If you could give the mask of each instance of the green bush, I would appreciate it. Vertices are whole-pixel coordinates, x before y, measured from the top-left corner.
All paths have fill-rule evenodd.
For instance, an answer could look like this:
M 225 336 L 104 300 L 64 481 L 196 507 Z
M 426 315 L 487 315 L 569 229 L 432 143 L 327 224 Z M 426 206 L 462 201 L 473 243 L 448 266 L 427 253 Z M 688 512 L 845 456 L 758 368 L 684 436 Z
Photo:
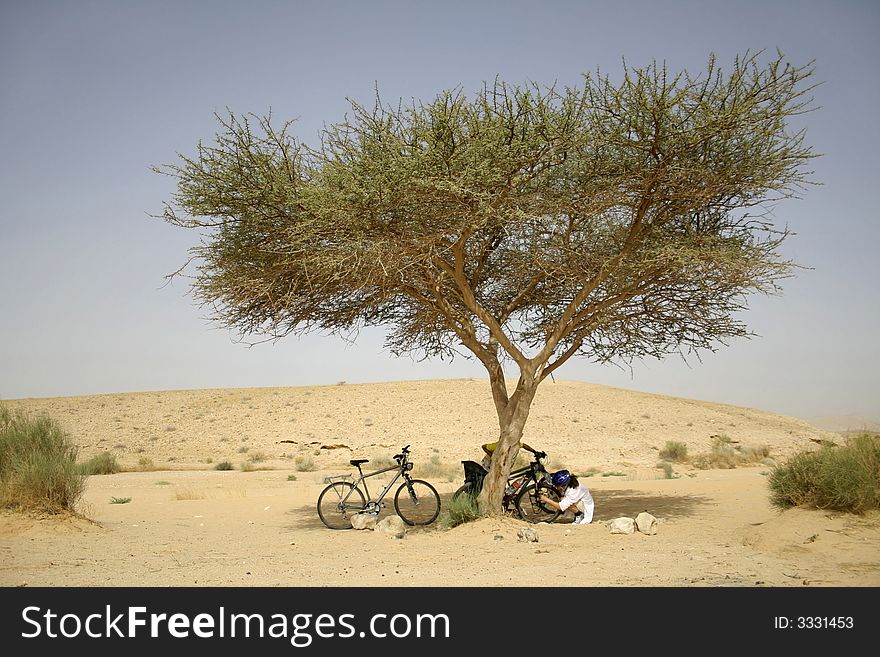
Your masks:
M 83 475 L 99 475 L 114 474 L 120 472 L 121 468 L 118 463 L 115 456 L 107 451 L 105 451 L 78 465 Z
M 67 510 L 71 511 L 85 490 L 85 478 L 77 467 L 76 460 L 78 450 L 58 423 L 46 415 L 31 417 L 20 411 L 13 413 L 4 407 L 0 407 L 0 507 L 41 510 L 55 513 Z
M 224 471 L 229 471 L 235 469 L 232 463 L 228 461 L 224 461 L 217 463 L 214 467 L 215 470 Z
M 817 451 L 798 453 L 787 462 L 774 468 L 769 477 L 770 499 L 772 505 L 782 509 L 794 506 L 803 506 L 844 511 L 860 514 L 870 510 L 880 508 L 880 435 L 863 433 L 849 438 L 845 446 L 833 447 L 826 446 Z
M 468 494 L 462 494 L 449 502 L 438 518 L 437 522 L 439 527 L 445 529 L 450 529 L 464 523 L 475 520 L 480 517 L 479 508 L 476 496 Z
M 660 458 L 667 461 L 684 462 L 687 458 L 687 453 L 688 449 L 686 444 L 682 442 L 672 441 L 667 441 L 659 453 Z

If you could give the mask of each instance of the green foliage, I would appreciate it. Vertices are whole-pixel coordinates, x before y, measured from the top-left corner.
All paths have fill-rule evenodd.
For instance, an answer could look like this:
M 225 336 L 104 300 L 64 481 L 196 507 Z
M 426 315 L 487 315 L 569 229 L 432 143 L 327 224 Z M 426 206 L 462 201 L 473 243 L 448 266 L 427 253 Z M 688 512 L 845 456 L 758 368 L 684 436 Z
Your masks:
M 659 453 L 660 457 L 668 461 L 683 462 L 687 460 L 687 453 L 688 449 L 686 444 L 682 442 L 672 441 L 667 441 Z
M 220 471 L 227 471 L 235 469 L 233 465 L 230 461 L 223 461 L 218 463 L 214 467 L 214 469 Z
M 117 461 L 115 456 L 108 451 L 104 451 L 79 465 L 81 472 L 86 475 L 101 475 L 114 474 L 120 472 L 121 468 Z
M 669 461 L 662 461 L 655 466 L 663 470 L 666 479 L 670 479 L 675 478 L 673 466 Z
M 803 506 L 844 511 L 860 514 L 870 510 L 880 508 L 880 435 L 863 433 L 849 438 L 845 446 L 835 447 L 822 447 L 819 451 L 798 453 L 787 462 L 774 468 L 768 480 L 771 504 L 778 508 L 787 508 L 793 506 Z
M 77 449 L 58 423 L 47 415 L 32 417 L 22 412 L 12 412 L 0 406 L 0 507 L 9 508 L 42 510 L 54 513 L 66 510 L 72 510 L 84 491 L 85 479 L 76 464 Z
M 125 504 L 131 502 L 132 498 L 130 497 L 118 498 L 120 497 L 111 497 L 111 499 L 110 503 L 113 504 Z
M 549 346 L 540 359 L 581 353 L 603 358 L 679 353 L 681 347 L 705 348 L 748 332 L 738 319 L 744 293 L 772 291 L 793 267 L 775 251 L 787 232 L 773 230 L 765 220 L 744 220 L 740 212 L 767 200 L 795 196 L 807 179 L 806 163 L 815 155 L 786 121 L 806 109 L 812 68 L 792 66 L 779 56 L 746 53 L 724 73 L 712 57 L 704 71 L 673 73 L 656 64 L 627 70 L 619 84 L 599 73 L 584 75 L 582 85 L 562 89 L 494 82 L 468 97 L 459 89 L 441 91 L 432 100 L 388 105 L 377 98 L 373 108 L 353 102 L 346 121 L 325 127 L 318 147 L 304 146 L 266 116 L 217 116 L 221 128 L 213 143 L 199 143 L 196 155 L 155 170 L 177 179 L 177 192 L 162 216 L 173 225 L 198 230 L 203 239 L 194 248 L 194 295 L 216 311 L 215 319 L 242 332 L 276 337 L 316 329 L 343 331 L 366 325 L 389 325 L 388 344 L 394 353 L 451 354 L 463 344 L 493 371 L 500 355 L 493 344 L 522 366 L 526 348 Z
M 470 522 L 480 517 L 479 505 L 476 496 L 463 494 L 451 500 L 444 507 L 437 520 L 438 526 L 443 529 L 450 529 L 464 523 Z

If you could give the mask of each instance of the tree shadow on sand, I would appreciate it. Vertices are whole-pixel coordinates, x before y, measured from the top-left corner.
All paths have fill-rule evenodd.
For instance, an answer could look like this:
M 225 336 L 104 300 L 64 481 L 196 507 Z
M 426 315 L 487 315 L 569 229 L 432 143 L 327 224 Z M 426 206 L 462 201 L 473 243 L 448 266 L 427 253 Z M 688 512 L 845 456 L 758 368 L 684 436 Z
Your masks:
M 333 532 L 319 518 L 315 504 L 289 508 L 284 514 L 293 520 L 286 528 L 297 530 L 310 529 L 326 529 Z M 385 497 L 385 506 L 380 513 L 379 520 L 389 515 L 396 515 L 392 498 Z M 447 509 L 453 493 L 439 493 L 441 502 L 440 507 L 440 515 Z M 428 526 L 410 527 L 410 530 L 416 530 L 433 529 L 437 527 L 437 523 L 435 522 Z
M 700 506 L 716 503 L 710 498 L 696 495 L 652 495 L 629 489 L 611 490 L 592 491 L 595 503 L 594 522 L 602 522 L 624 516 L 633 518 L 645 510 L 658 518 L 670 518 L 694 516 Z M 320 519 L 314 504 L 288 508 L 286 514 L 292 521 L 287 527 L 294 530 L 328 529 Z M 380 518 L 395 514 L 392 502 L 381 511 Z M 451 497 L 451 493 L 441 495 L 441 514 L 447 506 Z
M 592 491 L 595 504 L 594 521 L 605 521 L 624 516 L 633 518 L 644 510 L 658 518 L 684 517 L 694 515 L 700 506 L 714 503 L 711 498 L 695 495 L 658 495 L 646 494 L 629 489 L 611 490 Z
M 315 504 L 289 508 L 285 513 L 292 521 L 286 528 L 298 530 L 309 529 L 325 529 L 332 531 L 323 523 L 318 515 Z

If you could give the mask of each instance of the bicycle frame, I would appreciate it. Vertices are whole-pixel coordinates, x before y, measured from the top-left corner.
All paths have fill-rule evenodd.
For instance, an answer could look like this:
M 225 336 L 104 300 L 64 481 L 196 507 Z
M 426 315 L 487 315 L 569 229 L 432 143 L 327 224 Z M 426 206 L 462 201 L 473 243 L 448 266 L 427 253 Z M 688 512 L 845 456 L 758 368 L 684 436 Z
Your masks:
M 340 504 L 345 504 L 354 491 L 362 486 L 367 498 L 366 507 L 374 506 L 378 506 L 397 481 L 402 477 L 408 479 L 408 472 L 412 469 L 412 465 L 407 459 L 403 459 L 399 464 L 364 474 L 359 463 L 356 467 L 360 475 L 357 480 L 353 482 L 352 487 L 346 495 L 340 500 Z M 369 492 L 366 479 L 395 470 L 397 471 L 390 481 L 386 484 L 377 497 L 373 499 Z
M 542 480 L 546 472 L 546 470 L 541 459 L 546 458 L 546 454 L 541 453 L 541 457 L 534 459 L 525 466 L 517 469 L 510 472 L 507 478 L 507 483 L 508 491 L 514 482 L 521 479 L 521 484 L 516 490 L 527 484 L 528 481 L 532 481 L 536 484 Z M 511 493 L 505 492 L 503 501 L 505 506 L 510 503 L 515 495 L 515 490 Z M 477 483 L 478 490 L 482 488 L 482 476 Z M 469 479 L 466 473 L 465 481 L 474 481 L 473 479 Z

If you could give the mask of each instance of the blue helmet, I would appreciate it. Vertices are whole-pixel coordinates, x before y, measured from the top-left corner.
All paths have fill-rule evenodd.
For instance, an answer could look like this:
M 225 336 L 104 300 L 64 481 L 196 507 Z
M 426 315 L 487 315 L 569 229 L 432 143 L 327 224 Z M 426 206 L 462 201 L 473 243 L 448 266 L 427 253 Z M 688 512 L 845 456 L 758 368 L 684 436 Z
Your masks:
M 571 476 L 570 472 L 567 470 L 561 470 L 552 474 L 551 479 L 552 483 L 556 486 L 562 486 L 568 484 Z

